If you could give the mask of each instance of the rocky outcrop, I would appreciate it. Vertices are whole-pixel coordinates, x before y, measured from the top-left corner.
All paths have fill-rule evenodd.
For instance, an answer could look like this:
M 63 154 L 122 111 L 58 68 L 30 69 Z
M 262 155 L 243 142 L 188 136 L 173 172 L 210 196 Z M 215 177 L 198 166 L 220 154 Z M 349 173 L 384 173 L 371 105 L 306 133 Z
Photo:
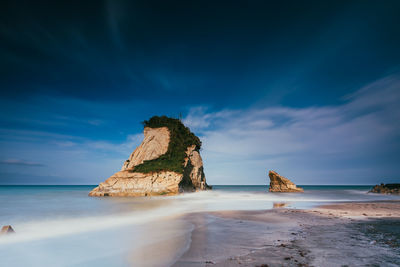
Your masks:
M 11 233 L 15 233 L 15 232 L 11 226 L 12 225 L 6 225 L 8 226 L 3 226 L 0 232 L 0 235 L 11 234 Z
M 143 166 L 143 163 L 148 163 L 158 159 L 170 150 L 174 150 L 170 147 L 171 143 L 171 133 L 168 127 L 160 127 L 156 128 L 144 127 L 144 140 L 134 151 L 123 165 L 121 170 L 113 175 L 90 192 L 88 196 L 141 196 L 164 195 L 171 195 L 189 191 L 204 190 L 212 188 L 207 185 L 203 169 L 203 163 L 199 151 L 198 145 L 191 145 L 186 148 L 184 160 L 181 165 L 182 167 L 181 171 L 174 171 L 167 168 L 162 170 L 139 172 L 134 169 L 139 166 Z M 177 154 L 171 154 L 172 159 Z M 156 162 L 152 165 L 159 167 Z M 159 164 L 165 164 L 164 161 Z
M 379 185 L 374 186 L 370 192 L 374 193 L 387 194 L 400 194 L 400 184 L 384 184 L 382 183 Z
M 280 175 L 274 171 L 269 171 L 270 184 L 269 191 L 272 192 L 301 192 L 305 191 L 303 189 L 298 187 L 292 182 L 288 179 Z
M 90 192 L 89 196 L 140 196 L 163 195 L 175 194 L 179 192 L 179 184 L 182 179 L 182 175 L 174 172 L 165 171 L 161 172 L 147 173 L 132 172 L 128 170 L 124 170 L 116 173 Z

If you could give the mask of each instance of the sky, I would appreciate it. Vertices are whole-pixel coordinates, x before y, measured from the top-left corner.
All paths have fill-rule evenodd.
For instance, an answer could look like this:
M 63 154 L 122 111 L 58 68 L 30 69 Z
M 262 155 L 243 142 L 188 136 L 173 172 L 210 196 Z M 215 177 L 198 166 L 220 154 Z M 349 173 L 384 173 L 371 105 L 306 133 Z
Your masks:
M 0 2 L 0 184 L 98 184 L 120 169 L 123 163 L 143 138 L 141 122 L 155 115 L 182 116 L 182 120 L 203 141 L 202 154 L 207 182 L 211 184 L 269 184 L 267 170 L 274 170 L 299 184 L 374 184 L 400 181 L 400 1 L 150 1 L 15 1 Z

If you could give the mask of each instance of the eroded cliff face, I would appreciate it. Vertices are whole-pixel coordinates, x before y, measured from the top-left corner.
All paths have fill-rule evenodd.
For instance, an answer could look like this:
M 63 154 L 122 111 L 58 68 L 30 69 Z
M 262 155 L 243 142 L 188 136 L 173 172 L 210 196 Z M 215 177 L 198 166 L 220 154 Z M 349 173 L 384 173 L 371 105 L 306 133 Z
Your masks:
M 201 156 L 197 150 L 195 145 L 187 147 L 186 156 L 183 166 L 183 173 L 179 173 L 171 171 L 163 171 L 144 173 L 133 171 L 136 166 L 142 163 L 146 160 L 156 159 L 167 152 L 170 141 L 170 133 L 168 127 L 153 128 L 145 127 L 144 132 L 144 139 L 125 162 L 121 170 L 113 175 L 90 192 L 88 196 L 140 196 L 163 195 L 171 195 L 187 191 L 205 190 L 210 188 L 206 183 Z
M 170 139 L 170 135 L 169 131 L 167 127 L 156 128 L 152 128 L 146 127 L 144 130 L 144 139 L 140 145 L 133 151 L 128 160 L 126 160 L 122 167 L 121 171 L 132 169 L 136 166 L 142 163 L 146 160 L 150 160 L 155 159 L 167 152 Z
M 301 192 L 305 191 L 303 189 L 298 187 L 292 182 L 288 179 L 280 175 L 274 171 L 269 171 L 270 184 L 269 191 L 272 192 Z

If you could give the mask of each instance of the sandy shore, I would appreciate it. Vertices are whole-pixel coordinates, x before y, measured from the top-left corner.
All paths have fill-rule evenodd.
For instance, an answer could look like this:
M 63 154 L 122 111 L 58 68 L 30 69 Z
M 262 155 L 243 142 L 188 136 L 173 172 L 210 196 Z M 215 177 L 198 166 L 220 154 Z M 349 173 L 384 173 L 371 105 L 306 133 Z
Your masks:
M 371 217 L 375 218 L 388 217 L 400 217 L 400 201 L 381 201 L 377 202 L 353 202 L 334 204 L 319 206 L 321 207 L 311 210 L 311 212 L 317 212 L 323 215 L 345 217 L 350 218 Z
M 286 209 L 284 203 L 277 203 L 276 209 L 263 211 L 231 211 L 200 213 L 189 214 L 186 219 L 195 226 L 191 236 L 191 246 L 173 266 L 321 266 L 397 266 L 400 262 L 400 201 L 382 201 L 380 202 L 358 202 L 331 204 L 308 210 Z

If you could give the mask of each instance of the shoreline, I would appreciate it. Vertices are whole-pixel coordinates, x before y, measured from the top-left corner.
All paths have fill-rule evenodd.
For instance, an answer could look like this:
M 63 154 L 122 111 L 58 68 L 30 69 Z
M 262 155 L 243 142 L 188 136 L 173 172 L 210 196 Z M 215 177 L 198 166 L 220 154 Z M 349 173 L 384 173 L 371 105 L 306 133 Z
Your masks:
M 390 267 L 395 258 L 400 263 L 399 252 L 387 234 L 387 229 L 400 227 L 397 219 L 387 220 L 391 217 L 397 217 L 398 205 L 400 198 L 376 194 L 366 194 L 365 190 L 350 188 L 345 190 L 334 188 L 327 190 L 310 190 L 302 194 L 280 194 L 266 193 L 264 187 L 253 191 L 245 187 L 234 190 L 230 188 L 166 197 L 138 198 L 88 198 L 86 187 L 53 189 L 49 188 L 22 188 L 2 189 L 1 199 L 4 203 L 0 217 L 4 224 L 12 224 L 17 233 L 0 239 L 0 255 L 5 265 L 24 266 L 42 266 L 43 262 L 37 255 L 45 255 L 48 265 L 56 265 L 61 262 L 69 265 L 84 266 L 210 266 L 280 266 L 356 266 L 372 264 Z M 350 206 L 358 213 L 345 214 Z M 375 234 L 384 232 L 383 238 Z M 58 202 L 53 201 L 56 193 Z M 51 253 L 55 250 L 64 253 Z M 393 256 L 395 250 L 397 257 Z
M 310 209 L 289 209 L 282 207 L 259 211 L 226 211 L 193 213 L 185 216 L 186 220 L 194 225 L 194 229 L 191 235 L 191 243 L 188 249 L 177 261 L 173 266 L 177 267 L 184 266 L 308 266 L 376 265 L 396 266 L 396 262 L 400 262 L 400 232 L 395 231 L 400 228 L 400 201 L 390 200 L 386 201 L 347 202 L 321 205 Z

